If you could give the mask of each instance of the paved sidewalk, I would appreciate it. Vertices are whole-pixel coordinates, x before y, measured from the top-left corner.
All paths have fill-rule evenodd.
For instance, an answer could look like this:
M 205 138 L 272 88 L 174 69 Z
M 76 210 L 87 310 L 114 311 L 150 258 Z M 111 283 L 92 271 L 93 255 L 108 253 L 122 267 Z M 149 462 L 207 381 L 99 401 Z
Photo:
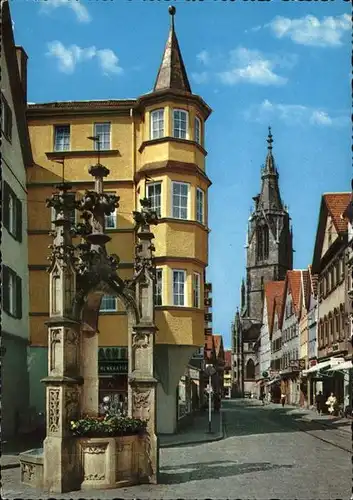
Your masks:
M 171 435 L 167 434 L 159 435 L 160 447 L 163 448 L 171 448 L 169 447 L 188 445 L 221 440 L 224 436 L 223 431 L 223 426 L 222 411 L 219 413 L 212 413 L 212 434 L 208 433 L 208 412 L 201 413 L 194 416 L 193 421 L 187 427 L 176 434 Z
M 307 421 L 314 422 L 324 426 L 326 426 L 339 431 L 342 431 L 352 433 L 352 428 L 353 420 L 345 418 L 333 417 L 325 414 L 320 416 L 315 410 L 303 408 L 299 408 L 295 406 L 291 405 L 285 405 L 288 414 L 298 415 L 302 415 L 302 420 Z M 279 404 L 276 405 L 271 403 L 271 405 L 279 407 Z

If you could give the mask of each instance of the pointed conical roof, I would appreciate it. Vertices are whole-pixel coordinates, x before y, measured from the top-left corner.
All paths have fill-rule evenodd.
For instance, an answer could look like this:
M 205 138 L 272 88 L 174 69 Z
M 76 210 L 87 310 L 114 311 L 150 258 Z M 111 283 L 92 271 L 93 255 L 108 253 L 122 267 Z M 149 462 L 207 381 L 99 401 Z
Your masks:
M 262 170 L 262 185 L 261 192 L 258 203 L 258 207 L 267 210 L 283 210 L 283 207 L 279 189 L 278 179 L 279 175 L 275 165 L 275 161 L 272 152 L 273 137 L 271 131 L 270 126 L 267 140 L 268 146 L 268 151 L 264 168 Z
M 176 34 L 174 24 L 174 17 L 176 10 L 174 6 L 170 6 L 169 11 L 171 18 L 171 24 L 168 39 L 165 48 L 162 60 L 154 87 L 154 91 L 169 89 L 177 90 L 191 93 L 191 89 L 184 64 Z

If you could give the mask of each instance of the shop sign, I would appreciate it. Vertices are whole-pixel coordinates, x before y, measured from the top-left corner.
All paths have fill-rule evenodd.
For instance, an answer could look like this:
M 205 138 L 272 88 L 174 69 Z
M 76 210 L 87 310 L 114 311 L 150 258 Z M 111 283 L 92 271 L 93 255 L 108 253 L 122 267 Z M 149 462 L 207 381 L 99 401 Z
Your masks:
M 101 347 L 98 351 L 98 375 L 109 375 L 128 374 L 128 360 L 122 356 L 127 350 L 123 348 L 115 347 Z

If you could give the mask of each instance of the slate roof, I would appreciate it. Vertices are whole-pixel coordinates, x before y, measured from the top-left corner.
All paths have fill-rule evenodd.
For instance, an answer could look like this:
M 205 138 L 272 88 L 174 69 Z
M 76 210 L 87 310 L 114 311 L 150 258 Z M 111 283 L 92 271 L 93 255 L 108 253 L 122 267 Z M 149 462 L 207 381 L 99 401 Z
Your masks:
M 191 89 L 176 34 L 174 24 L 174 14 L 171 14 L 171 25 L 162 60 L 154 87 L 154 91 L 169 89 L 180 90 L 191 93 Z

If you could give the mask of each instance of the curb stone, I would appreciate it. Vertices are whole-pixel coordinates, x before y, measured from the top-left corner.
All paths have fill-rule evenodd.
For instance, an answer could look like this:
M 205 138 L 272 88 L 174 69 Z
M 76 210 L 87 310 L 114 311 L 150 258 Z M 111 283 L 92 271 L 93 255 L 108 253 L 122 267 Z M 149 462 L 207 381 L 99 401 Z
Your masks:
M 221 440 L 224 439 L 223 413 L 224 412 L 220 411 L 220 430 L 215 437 L 211 437 L 211 436 L 207 438 L 206 437 L 202 439 L 193 441 L 181 440 L 173 443 L 160 445 L 160 448 L 170 448 L 182 446 L 185 446 L 201 444 L 212 442 L 216 442 Z

